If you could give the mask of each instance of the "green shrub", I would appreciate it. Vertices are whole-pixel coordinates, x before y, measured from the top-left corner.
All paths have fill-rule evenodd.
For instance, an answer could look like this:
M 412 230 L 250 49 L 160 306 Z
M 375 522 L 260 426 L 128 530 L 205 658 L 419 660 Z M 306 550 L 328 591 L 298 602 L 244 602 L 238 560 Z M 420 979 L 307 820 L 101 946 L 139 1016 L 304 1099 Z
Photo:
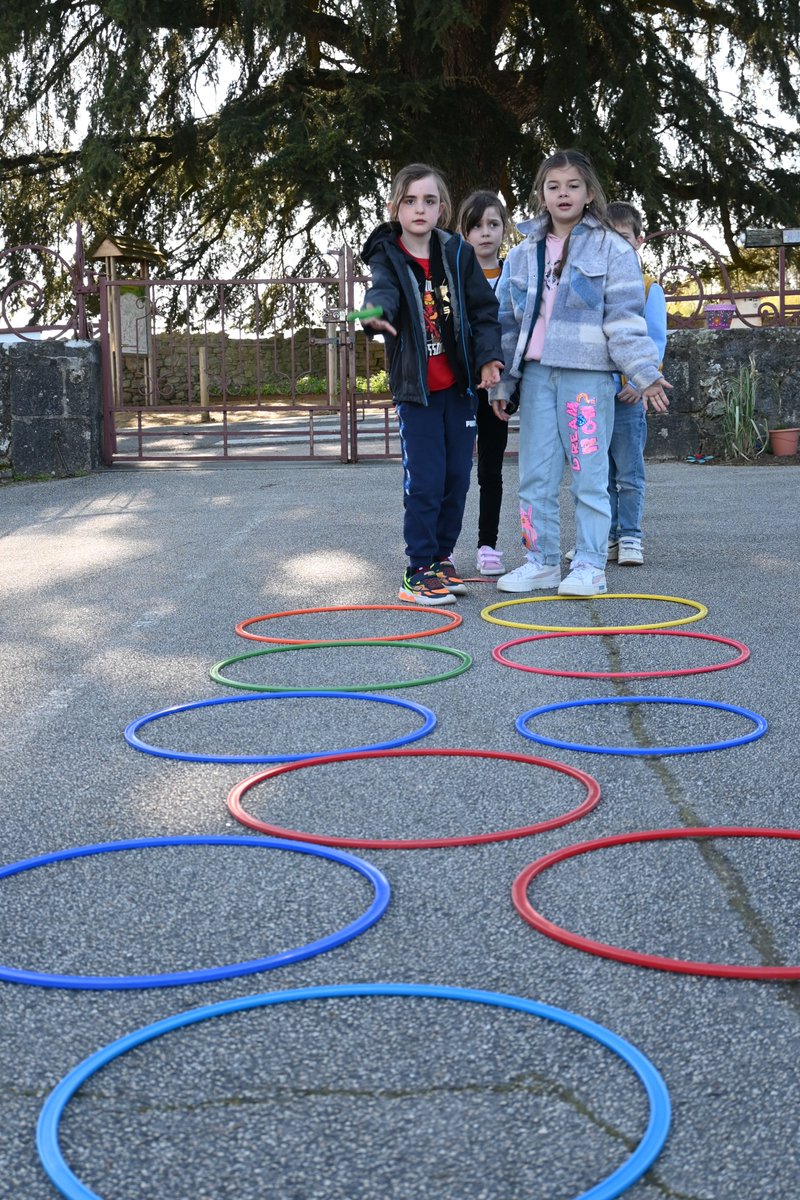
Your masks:
M 356 377 L 356 391 L 360 393 L 384 393 L 390 391 L 388 372 L 385 370 L 380 370 L 371 374 L 369 378 L 369 388 L 367 385 L 367 379 L 364 377 Z
M 752 354 L 748 364 L 740 368 L 738 375 L 726 388 L 721 426 L 725 458 L 749 460 L 758 457 L 766 447 L 768 438 L 766 421 L 763 425 L 756 420 L 758 371 Z

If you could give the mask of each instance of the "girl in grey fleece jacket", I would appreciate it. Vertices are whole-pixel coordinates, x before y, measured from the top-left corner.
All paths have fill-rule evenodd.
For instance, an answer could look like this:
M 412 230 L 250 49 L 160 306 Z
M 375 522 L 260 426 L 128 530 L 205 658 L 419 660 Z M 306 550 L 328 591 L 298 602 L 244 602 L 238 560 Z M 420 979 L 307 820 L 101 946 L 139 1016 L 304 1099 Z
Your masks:
M 560 151 L 543 161 L 531 195 L 540 216 L 519 226 L 526 239 L 508 254 L 497 291 L 505 370 L 499 384 L 489 392 L 496 415 L 503 420 L 507 400 L 520 379 L 519 497 L 525 563 L 497 580 L 499 591 L 521 592 L 558 587 L 559 594 L 585 596 L 606 592 L 605 568 L 610 520 L 608 493 L 608 445 L 613 431 L 615 372 L 625 373 L 657 412 L 668 407 L 667 384 L 660 373 L 658 351 L 648 335 L 644 318 L 644 287 L 637 255 L 605 221 L 605 196 L 590 161 L 580 151 Z M 576 520 L 576 551 L 570 575 L 561 582 L 559 492 L 565 458 L 569 465 Z

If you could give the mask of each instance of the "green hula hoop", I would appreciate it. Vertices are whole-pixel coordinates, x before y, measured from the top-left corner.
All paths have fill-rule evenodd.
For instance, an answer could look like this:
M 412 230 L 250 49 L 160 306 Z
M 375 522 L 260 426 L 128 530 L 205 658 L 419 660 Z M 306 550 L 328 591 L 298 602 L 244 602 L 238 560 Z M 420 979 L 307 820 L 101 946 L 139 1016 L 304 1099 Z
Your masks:
M 345 642 L 337 641 L 311 642 L 297 645 L 280 645 L 241 654 L 222 661 L 211 667 L 210 674 L 211 679 L 223 685 L 251 692 L 267 692 L 278 693 L 290 690 L 297 693 L 317 691 L 319 684 L 312 688 L 299 688 L 293 685 L 276 686 L 253 684 L 228 678 L 222 672 L 232 664 L 266 655 L 344 646 L 361 646 L 393 648 L 406 651 L 410 648 L 403 642 L 362 639 Z M 347 692 L 380 691 L 425 685 L 451 679 L 465 672 L 472 664 L 472 656 L 461 650 L 416 642 L 413 649 L 423 650 L 450 655 L 459 659 L 458 665 L 452 670 L 422 678 L 367 685 L 362 683 L 348 686 L 336 684 L 337 691 Z
M 662 595 L 619 593 L 605 593 L 585 598 L 595 601 L 604 601 L 616 599 L 638 599 L 676 603 L 698 610 L 692 615 L 669 621 L 635 625 L 627 624 L 619 626 L 570 626 L 535 624 L 505 620 L 492 615 L 496 610 L 516 605 L 550 601 L 561 602 L 567 600 L 582 600 L 582 597 L 560 596 L 532 596 L 499 602 L 488 606 L 481 611 L 480 616 L 488 622 L 508 627 L 550 632 L 611 632 L 670 628 L 701 620 L 708 614 L 708 609 L 701 603 L 688 599 Z

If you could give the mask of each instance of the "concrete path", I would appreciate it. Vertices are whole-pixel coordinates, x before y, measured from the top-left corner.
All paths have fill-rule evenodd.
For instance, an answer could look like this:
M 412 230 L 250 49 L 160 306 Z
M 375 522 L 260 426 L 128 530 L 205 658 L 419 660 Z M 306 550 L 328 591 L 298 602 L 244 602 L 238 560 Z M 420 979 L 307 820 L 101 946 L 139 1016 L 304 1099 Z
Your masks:
M 297 988 L 391 982 L 488 990 L 551 1005 L 595 1022 L 637 1047 L 664 1076 L 674 1109 L 670 1138 L 651 1171 L 625 1193 L 633 1200 L 787 1200 L 800 1194 L 800 995 L 797 982 L 727 979 L 655 970 L 595 956 L 552 940 L 524 923 L 510 902 L 513 879 L 534 859 L 575 842 L 638 831 L 725 825 L 798 829 L 800 543 L 797 468 L 650 464 L 645 567 L 609 567 L 610 591 L 693 599 L 709 614 L 677 629 L 746 643 L 750 660 L 729 670 L 638 680 L 585 679 L 512 670 L 492 660 L 491 648 L 532 631 L 487 623 L 480 609 L 504 597 L 482 582 L 457 604 L 464 624 L 423 644 L 465 650 L 474 660 L 466 674 L 424 686 L 385 686 L 451 670 L 457 660 L 407 643 L 273 653 L 230 665 L 226 673 L 250 686 L 365 692 L 412 702 L 436 713 L 436 729 L 413 747 L 498 750 L 563 762 L 597 778 L 603 798 L 588 816 L 534 836 L 443 849 L 351 850 L 383 872 L 392 889 L 386 915 L 352 942 L 284 967 L 195 985 L 127 990 L 79 990 L 0 982 L 0 1195 L 51 1200 L 58 1194 L 40 1166 L 33 1137 L 45 1098 L 70 1068 L 119 1036 L 197 1006 Z M 287 465 L 124 470 L 0 489 L 2 863 L 123 839 L 254 834 L 231 817 L 225 799 L 233 786 L 270 765 L 186 761 L 140 753 L 123 740 L 133 719 L 196 700 L 247 695 L 211 681 L 211 664 L 267 646 L 235 636 L 236 623 L 265 613 L 326 605 L 393 604 L 402 569 L 400 466 Z M 571 1200 L 597 1186 L 632 1154 L 649 1118 L 643 1088 L 626 1062 L 583 1034 L 531 1014 L 452 1000 L 378 995 L 287 1003 L 207 1020 L 132 1050 L 91 1078 L 65 1109 L 60 1140 L 69 1167 L 102 1200 L 312 1200 Z M 88 855 L 0 879 L 0 964 L 32 973 L 109 976 L 172 973 L 278 955 L 358 921 L 374 898 L 369 882 L 337 861 L 246 846 L 196 845 Z M 668 958 L 752 966 L 800 965 L 800 845 L 791 839 L 727 838 L 628 844 L 557 863 L 530 886 L 529 901 L 550 920 L 592 939 Z M 242 799 L 257 819 L 297 831 L 366 839 L 452 837 L 523 827 L 573 809 L 586 795 L 581 782 L 545 767 L 497 759 L 410 755 L 305 767 L 253 787 Z M 142 739 L 185 755 L 306 755 L 402 739 L 423 724 L 416 711 L 346 695 L 208 705 L 145 724 Z M 514 722 L 523 711 L 562 701 L 639 695 L 741 705 L 769 722 L 761 739 L 709 752 L 642 757 L 550 749 L 520 736 Z M 682 746 L 739 740 L 754 722 L 721 708 L 620 704 L 563 709 L 531 724 L 552 738 L 609 747 Z M 521 664 L 586 672 L 664 670 L 725 662 L 736 649 L 704 638 L 646 636 L 547 639 L 508 651 Z M 570 627 L 678 621 L 698 610 L 667 599 L 539 602 L 500 611 L 500 618 Z M 431 612 L 352 611 L 257 625 L 276 636 L 324 640 L 388 636 L 439 624 Z M 509 462 L 502 540 L 509 566 L 518 565 L 513 463 Z M 458 563 L 472 574 L 477 492 L 471 492 Z

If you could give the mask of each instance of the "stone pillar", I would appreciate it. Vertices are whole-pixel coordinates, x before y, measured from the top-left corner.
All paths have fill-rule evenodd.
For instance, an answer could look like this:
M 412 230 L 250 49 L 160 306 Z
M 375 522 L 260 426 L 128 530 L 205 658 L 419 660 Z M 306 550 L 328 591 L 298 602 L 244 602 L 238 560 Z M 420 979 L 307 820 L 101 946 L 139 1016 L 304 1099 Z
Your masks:
M 9 458 L 13 475 L 18 478 L 46 475 L 67 476 L 90 471 L 101 465 L 101 423 L 102 399 L 99 343 L 94 342 L 19 341 L 0 346 L 0 467 L 3 461 L 4 411 L 8 420 Z

